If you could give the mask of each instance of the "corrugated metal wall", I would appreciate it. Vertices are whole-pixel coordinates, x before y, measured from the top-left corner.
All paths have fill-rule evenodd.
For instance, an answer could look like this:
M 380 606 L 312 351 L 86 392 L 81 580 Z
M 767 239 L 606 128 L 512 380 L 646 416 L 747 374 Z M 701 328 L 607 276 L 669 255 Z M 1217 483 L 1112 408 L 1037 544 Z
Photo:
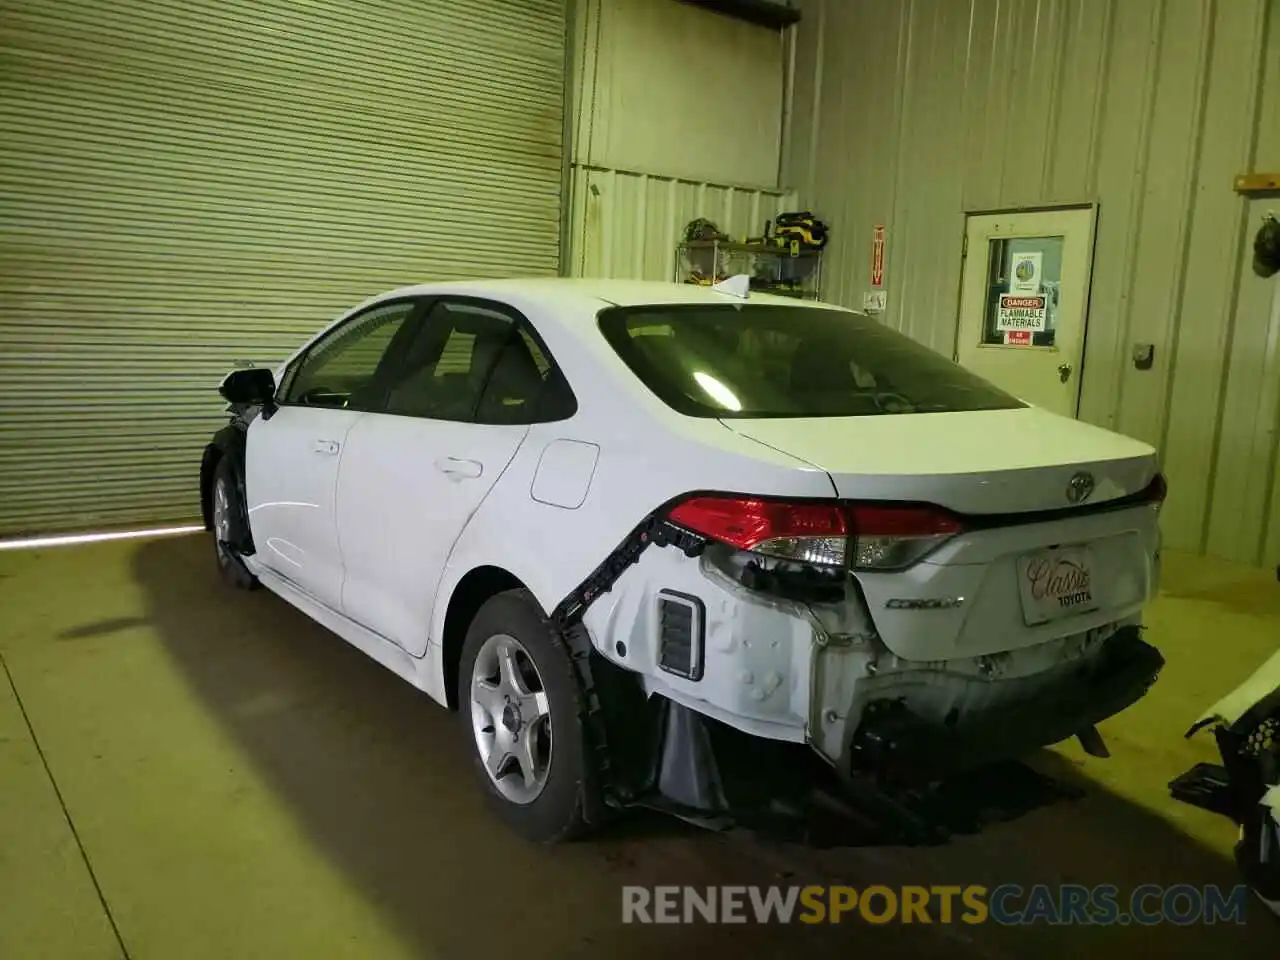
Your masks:
M 777 188 L 786 70 L 784 34 L 671 0 L 576 0 L 574 17 L 573 128 L 567 272 L 573 275 L 669 280 L 674 276 L 675 246 L 687 221 L 704 215 L 737 239 L 761 233 L 765 220 L 793 204 L 793 195 Z
M 674 0 L 574 0 L 574 160 L 586 165 L 643 171 L 661 176 L 769 187 L 777 184 L 786 67 L 784 34 Z
M 215 385 L 238 360 L 274 363 L 343 309 L 391 286 L 437 278 L 558 272 L 564 102 L 564 0 L 371 0 L 367 2 L 260 0 L 0 0 L 0 534 L 187 519 L 198 515 L 197 479 L 202 446 L 224 418 Z
M 793 193 L 647 175 L 636 172 L 574 165 L 570 203 L 571 219 L 570 275 L 635 279 L 670 280 L 675 278 L 675 247 L 685 225 L 692 219 L 705 216 L 734 238 L 761 234 L 765 220 L 794 207 Z
M 1277 438 L 1280 431 L 1280 282 L 1259 280 L 1248 271 L 1248 246 L 1265 209 L 1280 209 L 1280 199 L 1247 201 L 1231 191 L 1235 173 L 1280 169 L 1280 0 L 802 0 L 793 125 L 785 149 L 784 177 L 835 227 L 824 274 L 829 298 L 857 306 L 869 281 L 872 229 L 878 222 L 887 225 L 888 322 L 946 353 L 954 349 L 964 212 L 1096 199 L 1100 207 L 1080 416 L 1158 445 L 1173 487 L 1163 525 L 1169 545 L 1255 563 L 1280 563 L 1280 485 L 1277 481 Z M 1151 371 L 1137 371 L 1129 360 L 1134 342 L 1154 342 L 1157 360 Z

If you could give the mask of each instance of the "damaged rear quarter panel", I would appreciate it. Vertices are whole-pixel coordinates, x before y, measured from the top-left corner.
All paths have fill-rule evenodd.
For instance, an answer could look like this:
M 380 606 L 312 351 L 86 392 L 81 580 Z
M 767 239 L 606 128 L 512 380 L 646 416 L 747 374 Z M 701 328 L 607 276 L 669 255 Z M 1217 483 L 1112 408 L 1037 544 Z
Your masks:
M 694 421 L 658 408 L 624 422 L 585 405 L 578 415 L 568 421 L 533 425 L 509 466 L 464 528 L 452 550 L 430 606 L 430 643 L 438 649 L 443 645 L 444 625 L 450 598 L 468 572 L 486 565 L 507 571 L 527 587 L 548 614 L 622 544 L 639 523 L 673 497 L 704 488 L 740 489 L 763 495 L 830 496 L 833 489 L 828 475 L 726 430 L 718 421 Z M 564 439 L 600 448 L 585 499 L 573 509 L 537 501 L 532 490 L 544 449 Z M 431 689 L 443 689 L 442 657 L 433 657 Z M 609 650 L 633 628 L 624 624 L 619 639 L 592 631 Z M 642 561 L 675 550 L 652 546 L 644 551 Z M 620 587 L 596 600 L 593 606 L 609 606 Z M 657 449 L 663 452 L 661 463 L 654 460 Z
M 612 661 L 643 676 L 648 693 L 663 695 L 745 732 L 774 739 L 801 742 L 806 738 L 812 665 L 816 647 L 814 622 L 801 604 L 751 593 L 726 579 L 708 576 L 700 559 L 688 557 L 676 549 L 651 547 L 587 611 L 584 622 L 598 651 Z M 659 664 L 658 595 L 663 588 L 701 599 L 706 611 L 704 672 L 700 680 L 690 680 L 661 670 Z

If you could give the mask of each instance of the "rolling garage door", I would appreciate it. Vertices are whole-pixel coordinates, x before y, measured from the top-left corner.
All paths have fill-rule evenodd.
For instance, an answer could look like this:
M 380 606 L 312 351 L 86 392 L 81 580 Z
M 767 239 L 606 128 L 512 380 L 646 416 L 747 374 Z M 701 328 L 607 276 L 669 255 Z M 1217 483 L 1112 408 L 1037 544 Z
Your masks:
M 0 535 L 185 521 L 198 516 L 197 477 L 202 446 L 226 418 L 215 388 L 223 373 L 243 361 L 272 365 L 338 312 L 385 288 L 432 279 L 557 273 L 561 197 L 564 46 L 564 0 L 0 0 Z

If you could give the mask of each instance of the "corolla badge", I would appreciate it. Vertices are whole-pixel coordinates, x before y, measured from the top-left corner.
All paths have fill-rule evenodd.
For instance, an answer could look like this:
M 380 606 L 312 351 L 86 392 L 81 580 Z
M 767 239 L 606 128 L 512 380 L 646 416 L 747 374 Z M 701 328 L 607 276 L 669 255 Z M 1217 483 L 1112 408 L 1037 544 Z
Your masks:
M 1093 474 L 1083 471 L 1075 474 L 1069 480 L 1066 492 L 1067 500 L 1072 504 L 1080 504 L 1087 500 L 1094 490 L 1095 483 Z
M 926 609 L 931 610 L 953 609 L 962 606 L 965 601 L 965 597 L 944 597 L 940 598 L 893 598 L 885 601 L 885 607 L 889 609 L 916 610 Z

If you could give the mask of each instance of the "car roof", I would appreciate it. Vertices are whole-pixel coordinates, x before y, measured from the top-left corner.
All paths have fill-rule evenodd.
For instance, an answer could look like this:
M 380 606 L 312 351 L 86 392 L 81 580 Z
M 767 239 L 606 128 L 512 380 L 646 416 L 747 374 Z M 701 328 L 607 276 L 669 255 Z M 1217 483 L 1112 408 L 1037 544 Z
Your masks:
M 532 297 L 545 304 L 572 303 L 582 305 L 584 300 L 596 301 L 601 304 L 619 306 L 635 306 L 655 304 L 722 304 L 740 302 L 736 297 L 699 285 L 671 282 L 619 279 L 573 278 L 550 278 L 542 277 L 427 283 L 398 289 L 379 296 L 378 300 L 404 297 L 449 294 L 493 297 L 500 300 L 513 295 Z M 798 306 L 835 306 L 818 302 L 752 292 L 747 302 Z

